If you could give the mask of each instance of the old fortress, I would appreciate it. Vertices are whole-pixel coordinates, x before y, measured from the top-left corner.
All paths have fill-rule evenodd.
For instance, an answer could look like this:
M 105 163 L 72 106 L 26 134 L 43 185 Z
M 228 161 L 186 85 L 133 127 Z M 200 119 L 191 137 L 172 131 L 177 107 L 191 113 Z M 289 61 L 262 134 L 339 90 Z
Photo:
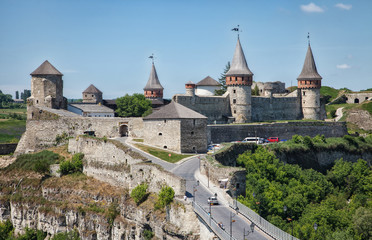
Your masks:
M 322 77 L 318 74 L 311 47 L 309 43 L 302 71 L 298 77 L 298 87 L 294 92 L 286 91 L 284 83 L 278 82 L 261 83 L 253 81 L 253 74 L 248 66 L 239 37 L 238 38 L 230 69 L 226 74 L 226 81 L 227 91 L 221 96 L 215 96 L 213 91 L 220 88 L 220 84 L 209 76 L 196 84 L 190 81 L 185 84 L 186 93 L 173 95 L 171 102 L 163 99 L 163 87 L 159 80 L 154 63 L 152 65 L 150 76 L 144 90 L 145 97 L 151 100 L 155 110 L 149 116 L 142 118 L 126 118 L 114 117 L 115 101 L 102 99 L 102 92 L 91 84 L 83 93 L 83 102 L 67 104 L 67 100 L 63 95 L 63 74 L 47 61 L 31 73 L 31 96 L 28 100 L 28 114 L 27 129 L 18 146 L 17 152 L 27 152 L 52 144 L 58 136 L 64 134 L 68 136 L 76 136 L 87 133 L 92 133 L 98 137 L 104 137 L 111 138 L 123 136 L 129 136 L 135 138 L 143 138 L 145 144 L 178 152 L 206 152 L 208 143 L 226 141 L 241 140 L 247 136 L 258 136 L 267 137 L 274 135 L 280 135 L 288 138 L 297 133 L 301 133 L 309 135 L 324 134 L 331 136 L 337 136 L 345 133 L 346 126 L 340 123 L 312 122 L 264 124 L 252 124 L 252 122 L 260 122 L 278 120 L 324 120 L 326 115 L 324 104 L 320 96 L 320 90 Z M 256 86 L 259 90 L 259 96 L 252 96 L 252 90 Z

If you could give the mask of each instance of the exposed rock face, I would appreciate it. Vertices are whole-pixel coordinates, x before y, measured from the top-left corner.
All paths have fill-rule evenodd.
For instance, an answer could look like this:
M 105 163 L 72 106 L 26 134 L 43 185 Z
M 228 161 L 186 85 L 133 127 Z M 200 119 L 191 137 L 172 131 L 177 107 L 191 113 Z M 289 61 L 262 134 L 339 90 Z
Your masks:
M 372 130 L 372 117 L 369 113 L 368 111 L 359 109 L 353 109 L 348 112 L 347 121 L 356 125 L 360 128 L 366 130 Z
M 155 195 L 150 195 L 147 201 L 138 206 L 130 199 L 127 190 L 114 187 L 88 177 L 82 176 L 77 180 L 68 176 L 60 178 L 50 178 L 46 180 L 38 179 L 29 179 L 21 180 L 9 178 L 0 178 L 0 222 L 10 218 L 16 233 L 22 233 L 26 227 L 39 229 L 45 232 L 50 236 L 60 232 L 71 231 L 75 229 L 79 232 L 81 239 L 91 240 L 96 239 L 143 239 L 144 230 L 152 231 L 155 237 L 165 239 L 199 239 L 200 226 L 192 207 L 193 206 L 176 201 L 170 206 L 169 211 L 154 210 Z M 110 215 L 110 209 L 115 204 L 117 211 L 115 215 Z

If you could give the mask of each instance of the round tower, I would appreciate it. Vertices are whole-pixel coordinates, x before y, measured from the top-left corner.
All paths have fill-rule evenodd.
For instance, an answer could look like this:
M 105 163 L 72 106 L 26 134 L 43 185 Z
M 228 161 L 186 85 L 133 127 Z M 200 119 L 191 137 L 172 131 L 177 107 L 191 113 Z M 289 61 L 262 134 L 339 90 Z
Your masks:
M 51 64 L 47 60 L 40 65 L 37 69 L 30 74 L 32 76 L 31 83 L 31 96 L 28 100 L 29 104 L 36 106 L 41 106 L 58 109 L 67 109 L 67 102 L 63 95 L 63 82 L 62 78 L 63 74 L 60 72 Z
M 303 67 L 301 74 L 297 77 L 298 83 L 298 89 L 300 89 L 302 109 L 304 119 L 323 120 L 321 116 L 320 105 L 320 93 L 321 83 L 322 77 L 318 74 L 311 47 L 309 42 L 308 48 Z
M 195 95 L 195 90 L 196 84 L 191 81 L 187 82 L 185 85 L 186 91 L 186 95 L 194 97 Z
M 240 43 L 239 36 L 238 39 L 234 55 L 232 60 L 230 69 L 226 74 L 226 84 L 230 99 L 230 103 L 232 115 L 235 119 L 235 123 L 240 123 L 251 122 L 251 89 L 253 74 L 248 67 L 243 50 Z
M 154 100 L 158 100 L 162 102 L 163 102 L 163 88 L 159 81 L 154 63 L 152 63 L 152 68 L 149 79 L 144 89 L 144 94 L 146 98 L 152 100 L 150 101 L 154 102 Z

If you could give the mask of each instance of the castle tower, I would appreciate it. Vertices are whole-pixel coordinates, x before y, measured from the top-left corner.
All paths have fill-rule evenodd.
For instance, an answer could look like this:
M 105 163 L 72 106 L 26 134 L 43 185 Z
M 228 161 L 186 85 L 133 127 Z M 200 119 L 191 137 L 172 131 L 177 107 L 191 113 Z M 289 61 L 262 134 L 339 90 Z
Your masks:
M 153 102 L 153 105 L 155 102 L 159 102 L 163 103 L 163 89 L 164 89 L 160 83 L 158 78 L 154 63 L 152 63 L 152 67 L 149 79 L 144 89 L 144 93 L 145 97 Z
M 321 83 L 322 77 L 318 74 L 314 59 L 311 48 L 309 42 L 308 48 L 303 67 L 301 74 L 297 77 L 298 83 L 298 89 L 300 89 L 301 96 L 301 100 L 303 115 L 304 119 L 322 120 L 320 109 L 320 93 Z
M 196 84 L 191 81 L 188 81 L 185 85 L 186 91 L 186 95 L 191 96 L 193 96 L 194 98 L 195 94 L 195 90 Z
M 230 99 L 230 103 L 232 115 L 237 123 L 251 122 L 251 89 L 253 74 L 248 67 L 243 50 L 241 46 L 239 36 L 238 39 L 234 55 L 232 60 L 230 69 L 226 74 L 226 82 L 227 90 L 229 93 Z
M 83 103 L 94 103 L 99 104 L 97 103 L 102 103 L 102 92 L 98 89 L 92 84 L 84 91 L 83 90 L 82 96 L 83 94 Z
M 28 103 L 37 106 L 41 106 L 58 109 L 67 109 L 67 102 L 63 95 L 63 82 L 62 78 L 63 74 L 60 72 L 51 64 L 47 60 L 40 65 L 37 69 L 30 74 L 32 76 L 31 83 L 31 96 L 28 100 Z

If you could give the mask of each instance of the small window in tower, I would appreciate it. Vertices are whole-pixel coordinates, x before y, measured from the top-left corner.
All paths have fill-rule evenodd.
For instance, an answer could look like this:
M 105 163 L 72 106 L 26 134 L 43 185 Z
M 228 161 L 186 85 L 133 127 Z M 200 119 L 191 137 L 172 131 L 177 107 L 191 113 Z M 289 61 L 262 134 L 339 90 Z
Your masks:
M 305 91 L 303 91 L 303 96 L 305 96 Z
M 87 94 L 85 94 L 85 97 L 87 97 Z
M 192 130 L 191 135 L 194 135 L 194 132 Z
M 165 124 L 167 120 L 165 118 L 164 122 Z
M 153 94 L 153 91 L 151 91 L 151 94 Z
M 162 136 L 162 133 L 157 134 L 160 136 Z
M 193 124 L 195 127 L 196 121 L 196 119 L 193 119 Z
M 94 97 L 93 93 L 92 96 L 93 97 Z
M 233 99 L 233 104 L 236 104 L 236 99 Z
M 234 110 L 234 114 L 236 114 L 236 110 Z
M 233 93 L 236 93 L 236 90 L 234 88 Z

